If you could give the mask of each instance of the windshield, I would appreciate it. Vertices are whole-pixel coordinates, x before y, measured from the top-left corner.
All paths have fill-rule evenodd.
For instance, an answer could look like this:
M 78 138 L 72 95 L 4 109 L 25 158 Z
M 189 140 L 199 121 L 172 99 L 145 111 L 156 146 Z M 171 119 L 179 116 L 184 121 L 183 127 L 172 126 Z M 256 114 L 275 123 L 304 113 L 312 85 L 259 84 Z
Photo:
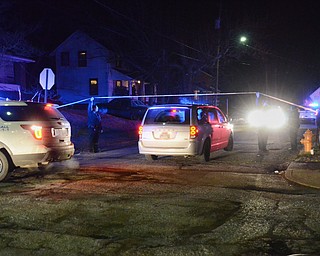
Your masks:
M 142 101 L 138 100 L 132 100 L 132 106 L 141 106 L 141 105 L 145 106 L 145 105 Z
M 64 116 L 56 108 L 45 105 L 47 104 L 28 103 L 28 105 L 26 106 L 0 106 L 0 116 L 2 120 L 7 121 L 46 121 L 64 119 Z
M 186 108 L 157 108 L 153 109 L 149 109 L 146 116 L 144 123 L 145 124 L 153 124 L 163 123 L 184 124 L 189 124 L 190 122 L 190 109 Z

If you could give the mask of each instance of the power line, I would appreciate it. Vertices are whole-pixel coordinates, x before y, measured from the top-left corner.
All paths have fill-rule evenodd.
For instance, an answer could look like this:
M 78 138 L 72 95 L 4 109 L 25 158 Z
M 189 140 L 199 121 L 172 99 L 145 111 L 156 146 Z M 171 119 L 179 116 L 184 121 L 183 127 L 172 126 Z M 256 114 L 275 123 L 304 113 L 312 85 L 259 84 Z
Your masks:
M 151 27 L 141 23 L 132 18 L 131 18 L 124 14 L 112 8 L 104 3 L 100 3 L 102 2 L 98 0 L 95 0 L 93 1 L 100 5 L 106 9 L 107 9 L 115 14 L 119 15 L 120 16 L 125 19 L 130 20 L 128 21 L 133 22 L 136 24 L 149 30 L 153 31 L 153 33 L 157 34 L 178 44 L 187 48 L 203 54 L 203 52 L 185 43 L 179 41 L 166 35 L 155 30 Z M 211 56 L 207 54 L 209 57 L 213 57 Z

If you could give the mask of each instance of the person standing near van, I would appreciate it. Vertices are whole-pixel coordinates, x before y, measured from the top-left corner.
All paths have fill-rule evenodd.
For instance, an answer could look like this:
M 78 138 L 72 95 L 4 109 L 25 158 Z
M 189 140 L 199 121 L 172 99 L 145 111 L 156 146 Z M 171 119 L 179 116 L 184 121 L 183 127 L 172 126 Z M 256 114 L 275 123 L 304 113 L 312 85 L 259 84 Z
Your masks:
M 320 148 L 318 147 L 320 147 L 319 141 L 320 131 L 320 109 L 317 109 L 316 112 L 316 121 L 315 119 L 316 128 L 315 143 L 316 147 Z
M 288 120 L 289 129 L 289 133 L 291 148 L 289 149 L 293 150 L 297 150 L 297 145 L 298 145 L 297 141 L 298 133 L 300 125 L 299 113 L 298 108 L 292 106 L 289 111 Z
M 101 131 L 102 133 L 101 117 L 99 113 L 99 111 L 98 106 L 93 103 L 94 102 L 94 98 L 92 97 L 89 102 L 88 107 L 88 120 L 89 140 L 89 151 L 95 153 L 99 152 L 99 146 L 98 144 Z
M 258 152 L 258 156 L 260 156 L 264 153 L 268 152 L 267 148 L 267 144 L 269 135 L 269 130 L 265 123 L 259 126 L 257 131 L 258 143 L 258 147 L 259 151 Z M 260 106 L 261 115 L 264 116 L 266 115 L 267 111 L 269 108 L 266 102 L 262 106 Z

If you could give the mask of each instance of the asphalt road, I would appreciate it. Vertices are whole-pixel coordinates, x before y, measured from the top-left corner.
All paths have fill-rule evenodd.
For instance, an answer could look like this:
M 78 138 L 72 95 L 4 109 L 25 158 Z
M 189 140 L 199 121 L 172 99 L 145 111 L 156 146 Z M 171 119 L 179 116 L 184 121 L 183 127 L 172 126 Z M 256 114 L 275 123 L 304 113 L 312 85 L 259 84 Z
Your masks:
M 209 163 L 203 163 L 200 158 L 163 157 L 156 161 L 149 162 L 139 155 L 135 143 L 121 148 L 109 148 L 98 154 L 82 152 L 69 161 L 52 165 L 45 173 L 37 170 L 18 170 L 7 183 L 0 183 L 0 198 L 2 209 L 0 213 L 0 255 L 195 255 L 284 255 L 297 254 L 316 255 L 320 250 L 319 191 L 291 184 L 283 177 L 282 172 L 296 156 L 297 152 L 288 151 L 289 139 L 285 131 L 276 132 L 270 135 L 268 147 L 270 152 L 262 156 L 257 156 L 257 139 L 254 131 L 238 126 L 235 133 L 235 147 L 233 152 L 220 151 L 211 154 Z

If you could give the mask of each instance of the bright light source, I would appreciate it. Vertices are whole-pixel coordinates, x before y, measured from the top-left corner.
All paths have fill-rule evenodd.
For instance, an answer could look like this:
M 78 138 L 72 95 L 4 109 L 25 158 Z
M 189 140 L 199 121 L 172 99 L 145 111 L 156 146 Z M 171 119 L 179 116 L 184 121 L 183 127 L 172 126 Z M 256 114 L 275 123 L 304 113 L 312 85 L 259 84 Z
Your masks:
M 192 139 L 196 138 L 199 132 L 198 128 L 195 126 L 190 126 L 190 138 Z
M 33 125 L 32 127 L 31 125 L 31 130 L 34 131 L 34 134 L 33 134 L 36 139 L 41 140 L 42 138 L 42 127 L 40 126 Z
M 243 43 L 244 43 L 248 40 L 247 39 L 245 36 L 241 36 L 240 38 L 240 42 Z
M 230 123 L 227 124 L 227 129 L 233 131 L 234 125 Z
M 251 126 L 256 127 L 265 127 L 271 129 L 275 129 L 283 127 L 287 122 L 287 117 L 281 108 L 269 108 L 271 109 L 261 110 L 255 110 L 248 114 L 248 121 Z
M 320 105 L 316 102 L 313 102 L 309 104 L 309 106 L 315 108 L 319 106 Z

